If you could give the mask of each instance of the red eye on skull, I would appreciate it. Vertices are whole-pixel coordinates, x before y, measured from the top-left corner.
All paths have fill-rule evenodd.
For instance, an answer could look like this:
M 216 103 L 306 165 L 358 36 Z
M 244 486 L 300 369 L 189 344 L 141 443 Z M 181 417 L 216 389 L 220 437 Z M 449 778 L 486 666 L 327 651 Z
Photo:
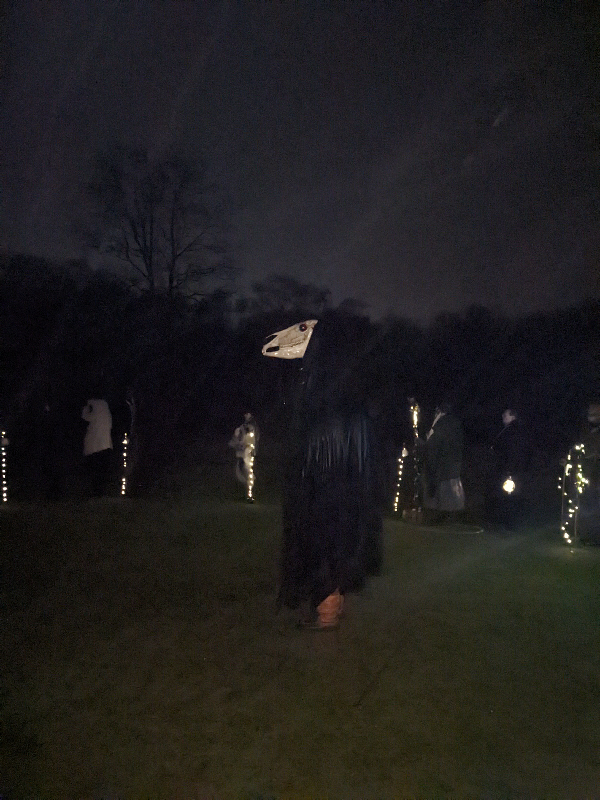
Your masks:
M 299 325 L 299 329 L 301 332 L 305 332 L 307 329 L 307 325 L 304 323 L 303 323 Z

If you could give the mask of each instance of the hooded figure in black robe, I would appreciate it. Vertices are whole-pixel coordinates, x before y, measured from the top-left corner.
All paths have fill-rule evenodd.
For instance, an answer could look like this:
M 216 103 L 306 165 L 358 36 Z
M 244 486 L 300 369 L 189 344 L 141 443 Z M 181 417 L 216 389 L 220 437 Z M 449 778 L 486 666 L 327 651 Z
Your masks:
M 532 443 L 528 433 L 517 411 L 507 406 L 502 414 L 503 427 L 492 443 L 491 450 L 495 460 L 492 476 L 492 482 L 486 502 L 487 516 L 491 523 L 514 531 L 524 522 L 526 507 L 524 490 L 526 475 L 530 465 L 532 452 Z
M 317 628 L 337 627 L 345 593 L 360 590 L 368 576 L 378 572 L 381 564 L 381 498 L 379 466 L 373 424 L 354 391 L 353 363 L 356 353 L 342 326 L 326 320 L 308 320 L 269 337 L 262 354 L 274 357 L 302 359 L 294 401 L 287 448 L 283 510 L 283 539 L 280 588 L 278 602 L 291 608 L 309 607 L 308 623 Z

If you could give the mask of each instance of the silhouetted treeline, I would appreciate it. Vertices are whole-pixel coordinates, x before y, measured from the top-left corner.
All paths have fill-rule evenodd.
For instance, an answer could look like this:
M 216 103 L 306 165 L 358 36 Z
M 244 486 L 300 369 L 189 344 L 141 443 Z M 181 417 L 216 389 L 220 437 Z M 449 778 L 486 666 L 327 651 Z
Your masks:
M 509 320 L 477 306 L 461 314 L 440 314 L 428 328 L 397 317 L 373 322 L 352 302 L 332 309 L 327 292 L 284 279 L 286 299 L 280 308 L 272 290 L 278 279 L 256 286 L 254 296 L 239 302 L 220 290 L 191 305 L 178 296 L 140 293 L 110 275 L 92 272 L 82 263 L 55 264 L 29 257 L 5 256 L 0 263 L 1 346 L 0 359 L 0 412 L 15 444 L 14 458 L 29 463 L 47 429 L 40 424 L 44 407 L 51 408 L 57 457 L 64 460 L 66 469 L 77 462 L 84 426 L 79 416 L 88 396 L 101 392 L 113 409 L 115 442 L 130 425 L 126 394 L 131 391 L 136 400 L 140 450 L 138 490 L 149 489 L 165 470 L 173 470 L 198 439 L 225 439 L 246 410 L 254 411 L 266 436 L 277 438 L 287 423 L 301 362 L 266 359 L 260 353 L 265 336 L 304 318 L 327 315 L 343 327 L 348 339 L 348 381 L 377 418 L 386 449 L 391 454 L 412 437 L 407 397 L 416 397 L 422 408 L 422 433 L 429 427 L 437 401 L 450 400 L 464 423 L 468 440 L 476 445 L 488 443 L 499 429 L 501 410 L 508 405 L 517 406 L 533 432 L 538 448 L 551 456 L 562 455 L 578 434 L 587 402 L 600 396 L 600 302 L 592 301 L 573 307 Z

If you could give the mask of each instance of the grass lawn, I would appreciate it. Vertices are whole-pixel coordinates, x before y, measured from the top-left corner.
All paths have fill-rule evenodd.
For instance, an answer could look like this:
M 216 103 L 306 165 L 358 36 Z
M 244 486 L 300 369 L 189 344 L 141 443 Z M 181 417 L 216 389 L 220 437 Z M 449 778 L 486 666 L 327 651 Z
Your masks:
M 390 518 L 385 523 L 385 572 L 347 602 L 347 614 L 337 632 L 298 631 L 293 614 L 274 609 L 280 518 L 277 502 L 250 505 L 190 495 L 171 501 L 106 500 L 0 510 L 0 548 L 2 556 L 2 685 L 0 689 L 0 796 L 8 798 L 71 798 L 78 800 L 157 798 L 426 798 L 579 798 L 600 796 L 600 549 L 563 547 L 557 530 L 539 529 L 508 538 L 485 533 L 467 535 L 414 527 Z

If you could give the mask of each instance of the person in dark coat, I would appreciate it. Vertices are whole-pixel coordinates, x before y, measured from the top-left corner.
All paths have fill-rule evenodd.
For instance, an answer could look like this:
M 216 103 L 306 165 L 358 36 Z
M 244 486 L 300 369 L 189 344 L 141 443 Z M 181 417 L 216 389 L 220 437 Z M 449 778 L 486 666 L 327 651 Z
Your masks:
M 302 359 L 292 418 L 290 422 L 284 480 L 283 539 L 278 604 L 294 609 L 301 607 L 307 612 L 303 622 L 318 630 L 337 627 L 346 593 L 361 590 L 368 576 L 378 572 L 381 564 L 381 490 L 378 483 L 381 474 L 376 463 L 378 450 L 372 420 L 360 401 L 351 394 L 354 385 L 352 359 L 356 355 L 341 325 L 325 320 L 308 320 L 270 336 L 263 349 L 263 355 L 286 359 Z
M 487 502 L 487 517 L 491 523 L 505 527 L 510 530 L 516 530 L 523 521 L 525 511 L 524 486 L 531 458 L 532 444 L 523 422 L 514 408 L 506 408 L 502 415 L 503 427 L 493 442 L 491 448 L 494 460 L 492 479 Z
M 581 442 L 583 448 L 580 452 L 582 474 L 585 481 L 580 495 L 577 526 L 579 539 L 583 542 L 593 544 L 600 544 L 600 403 L 595 402 L 589 405 L 587 411 L 587 419 Z
M 64 424 L 57 410 L 50 400 L 46 399 L 40 412 L 39 427 L 39 464 L 41 471 L 41 488 L 45 499 L 49 501 L 62 499 L 64 488 Z
M 462 424 L 453 413 L 449 403 L 441 403 L 436 409 L 433 423 L 425 441 L 419 440 L 417 442 L 423 461 L 423 503 L 426 510 L 427 521 L 436 523 L 446 520 L 464 509 L 465 497 L 461 476 L 464 441 Z

